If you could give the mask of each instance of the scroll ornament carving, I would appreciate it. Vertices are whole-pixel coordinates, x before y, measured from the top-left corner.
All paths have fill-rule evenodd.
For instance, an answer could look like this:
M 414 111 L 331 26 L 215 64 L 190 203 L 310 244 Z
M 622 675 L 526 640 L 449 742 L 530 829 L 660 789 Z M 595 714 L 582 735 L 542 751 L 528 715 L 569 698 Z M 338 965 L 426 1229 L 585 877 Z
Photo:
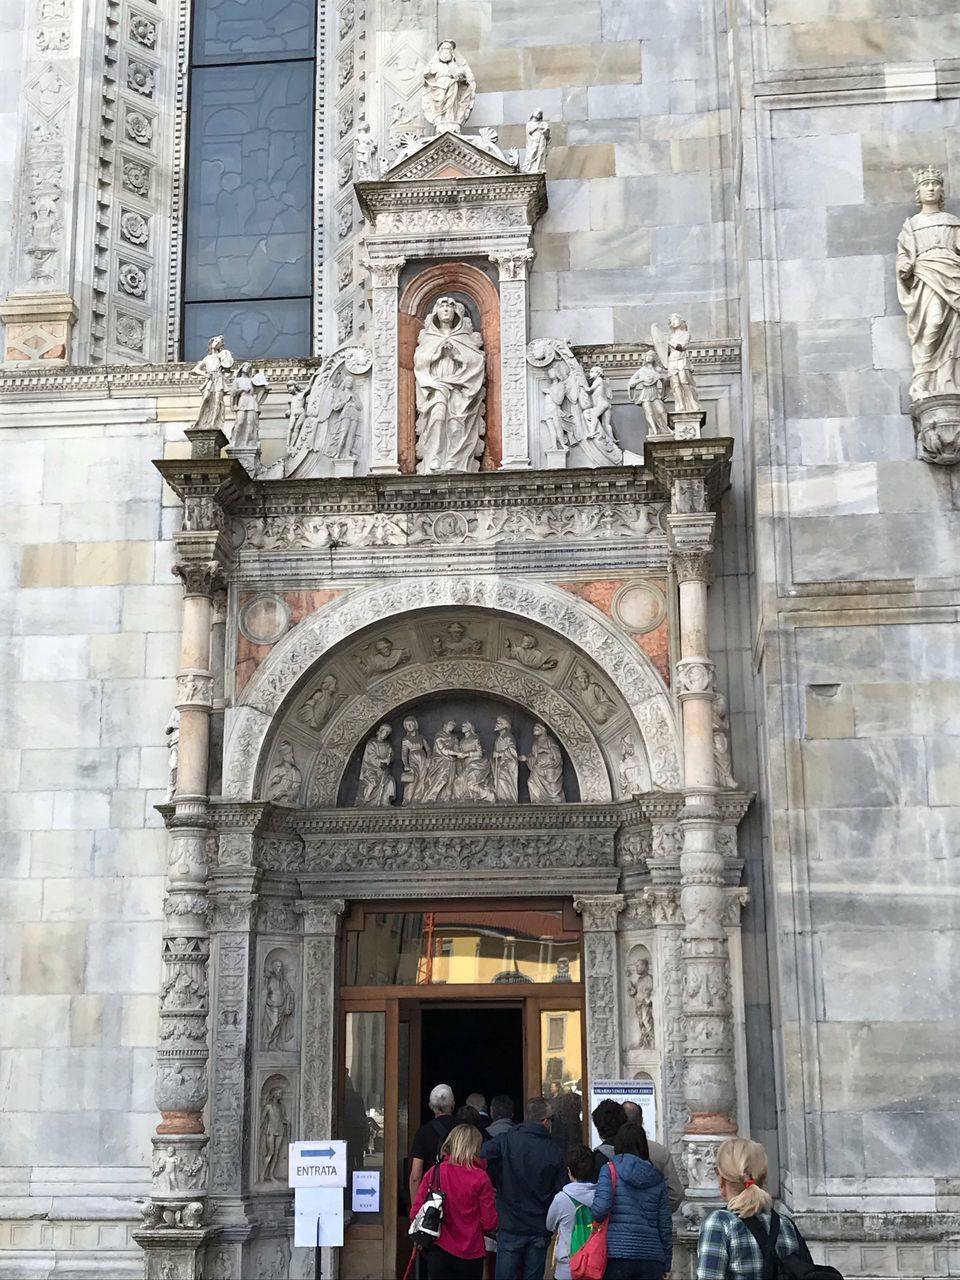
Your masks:
M 338 917 L 344 906 L 343 901 L 331 900 L 325 903 L 305 902 L 304 928 L 310 934 L 318 933 L 323 936 L 308 936 L 304 949 L 305 1004 L 304 1013 L 304 1047 L 302 1060 L 300 1126 L 304 1132 L 329 1133 L 332 1120 L 332 1106 L 334 999 L 335 930 Z
M 593 1078 L 616 1077 L 618 1071 L 617 1014 L 615 998 L 615 941 L 612 933 L 587 935 L 585 948 L 586 968 L 586 1003 L 588 1030 L 588 1058 Z M 584 923 L 587 928 L 588 912 L 596 908 L 582 908 L 580 902 L 597 904 L 601 899 L 574 899 L 575 908 L 584 914 Z
M 242 1184 L 241 1175 L 243 1139 L 246 1020 L 250 941 L 247 933 L 228 933 L 219 935 L 217 942 L 216 1022 L 214 1032 L 212 1060 L 211 1139 L 210 1144 L 211 1190 L 224 1193 L 238 1192 Z
M 209 902 L 205 893 L 186 893 L 178 892 L 167 895 L 163 904 L 163 914 L 168 919 L 175 919 L 186 916 L 190 916 L 205 922 L 209 912 Z
M 371 281 L 373 289 L 394 289 L 398 287 L 399 273 L 406 260 L 402 257 L 364 259 L 362 265 L 371 273 Z
M 614 932 L 617 927 L 617 920 L 626 903 L 625 896 L 617 895 L 580 896 L 574 897 L 574 908 L 582 916 L 584 930 L 588 932 Z
M 713 545 L 707 547 L 680 550 L 670 549 L 670 564 L 676 575 L 679 583 L 696 582 L 711 583 L 713 574 Z
M 210 596 L 217 590 L 221 589 L 224 576 L 223 568 L 217 560 L 179 560 L 173 564 L 173 574 L 182 580 L 185 595 L 197 595 Z
M 299 932 L 299 918 L 294 909 L 294 903 L 283 899 L 267 898 L 261 898 L 258 910 L 258 926 L 261 931 L 267 933 L 294 933 Z
M 376 227 L 378 232 L 392 233 L 399 232 L 444 235 L 473 231 L 483 233 L 494 231 L 526 230 L 528 226 L 524 209 L 494 205 L 481 206 L 454 206 L 443 209 L 417 209 L 398 211 L 387 211 L 377 214 Z
M 257 898 L 255 894 L 244 892 L 219 892 L 211 895 L 212 920 L 211 927 L 214 932 L 229 931 L 248 931 L 252 929 L 255 916 Z
M 295 904 L 295 910 L 302 916 L 304 933 L 308 935 L 320 935 L 333 938 L 339 929 L 339 920 L 345 908 L 345 900 L 337 898 L 323 898 L 321 899 L 303 899 Z
M 527 279 L 527 268 L 535 256 L 534 249 L 528 249 L 504 251 L 494 251 L 489 254 L 490 261 L 495 263 L 498 267 L 500 281 L 521 281 Z
M 621 867 L 646 869 L 650 850 L 650 839 L 649 832 L 639 830 L 633 831 L 621 831 L 618 838 L 618 861 Z
M 480 870 L 511 870 L 527 868 L 609 866 L 615 861 L 608 836 L 571 831 L 567 833 L 531 833 L 516 837 L 450 836 L 445 835 L 358 839 L 353 842 L 322 839 L 308 841 L 303 859 L 307 870 L 331 872 L 347 869 L 414 872 Z

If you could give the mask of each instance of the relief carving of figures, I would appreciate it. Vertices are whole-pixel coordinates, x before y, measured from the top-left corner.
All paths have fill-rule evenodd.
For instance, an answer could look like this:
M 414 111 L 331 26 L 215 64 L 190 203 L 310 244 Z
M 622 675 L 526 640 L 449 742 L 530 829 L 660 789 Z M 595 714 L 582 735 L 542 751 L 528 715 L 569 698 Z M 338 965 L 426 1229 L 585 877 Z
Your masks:
M 171 803 L 175 797 L 179 756 L 180 714 L 178 709 L 174 707 L 172 711 L 164 731 L 167 742 L 168 758 L 168 778 L 167 791 L 165 799 L 166 803 Z
M 623 736 L 620 746 L 619 782 L 622 793 L 629 796 L 640 791 L 643 785 L 643 771 L 638 757 L 636 744 L 632 736 L 628 733 Z
M 436 734 L 433 746 L 433 753 L 423 781 L 420 800 L 426 803 L 441 803 L 453 801 L 457 772 L 457 766 L 460 755 L 460 745 L 455 733 L 455 720 L 444 721 L 440 731 Z
M 418 339 L 414 360 L 417 414 L 416 433 L 417 472 L 422 474 L 448 471 L 475 472 L 479 470 L 485 431 L 485 360 L 481 335 L 475 332 L 465 304 L 445 295 L 436 302 L 427 317 Z
M 534 367 L 548 370 L 548 383 L 543 390 L 545 402 L 543 418 L 548 448 L 578 449 L 572 465 L 599 467 L 619 464 L 623 459 L 623 453 L 615 438 L 612 425 L 612 408 L 602 369 L 598 366 L 592 367 L 588 378 L 568 343 L 557 339 L 535 339 L 527 347 L 527 361 Z
M 651 326 L 652 341 L 661 363 L 667 369 L 674 405 L 674 411 L 695 413 L 701 411 L 695 383 L 690 365 L 688 350 L 690 339 L 690 332 L 686 321 L 675 312 L 669 318 L 667 335 L 663 334 L 658 325 Z
M 482 640 L 468 634 L 465 627 L 460 622 L 452 622 L 447 625 L 442 634 L 434 634 L 431 638 L 431 646 L 434 654 L 438 657 L 465 655 L 475 655 L 481 652 L 483 645 Z
M 523 165 L 524 173 L 545 173 L 548 144 L 550 137 L 550 125 L 544 118 L 542 109 L 531 114 L 526 125 L 526 136 L 527 142 Z
M 738 786 L 732 772 L 729 738 L 729 722 L 726 698 L 717 691 L 713 698 L 712 722 L 713 730 L 714 756 L 718 787 L 734 789 Z
M 49 264 L 58 251 L 63 228 L 58 209 L 58 197 L 54 195 L 38 195 L 31 198 L 32 207 L 29 233 L 24 250 L 25 254 L 32 259 L 31 279 L 41 281 L 53 279 L 54 275 Z
M 371 180 L 379 176 L 377 157 L 378 147 L 372 136 L 369 125 L 365 123 L 358 128 L 355 144 L 355 179 L 359 181 Z
M 284 1182 L 286 1178 L 286 1158 L 290 1127 L 284 1100 L 284 1090 L 275 1085 L 269 1092 L 261 1107 L 260 1126 L 259 1176 L 261 1182 Z
M 496 798 L 491 765 L 484 752 L 474 726 L 471 722 L 463 722 L 459 751 L 460 760 L 454 786 L 454 798 L 459 801 L 470 802 L 494 802 Z
M 365 674 L 369 676 L 389 672 L 410 661 L 409 650 L 395 645 L 389 637 L 380 637 L 364 653 L 357 655 L 356 660 Z
M 571 376 L 562 363 L 556 362 L 548 368 L 548 381 L 543 390 L 544 402 L 544 424 L 549 447 L 564 450 L 579 442 L 582 437 L 578 430 L 572 406 L 577 405 L 576 388 L 571 386 Z
M 333 388 L 327 417 L 320 419 L 320 426 L 327 425 L 322 450 L 330 459 L 356 458 L 356 444 L 361 418 L 361 406 L 354 390 L 354 379 L 349 373 L 345 373 L 338 387 Z
M 535 724 L 533 731 L 533 742 L 530 752 L 519 759 L 527 764 L 529 772 L 528 784 L 530 803 L 535 804 L 562 803 L 565 799 L 562 774 L 563 770 L 562 757 L 558 746 L 542 724 Z
M 382 724 L 367 744 L 362 757 L 356 801 L 357 806 L 383 807 L 392 804 L 396 796 L 396 783 L 390 771 L 393 755 L 393 749 L 389 742 L 392 731 L 390 724 Z
M 614 436 L 612 422 L 612 404 L 609 398 L 603 373 L 600 365 L 590 368 L 588 388 L 589 404 L 584 410 L 583 416 L 586 429 L 582 447 L 589 460 L 589 465 L 597 466 L 616 465 L 622 461 L 623 454 Z
M 615 708 L 614 702 L 601 686 L 583 666 L 576 666 L 571 679 L 571 684 L 592 719 L 599 724 L 603 724 L 609 719 Z
M 495 736 L 492 753 L 492 766 L 493 786 L 496 800 L 501 803 L 518 804 L 518 749 L 510 722 L 507 718 L 501 716 L 495 720 Z
M 372 363 L 370 352 L 362 346 L 347 346 L 331 355 L 315 373 L 307 389 L 303 392 L 294 384 L 289 385 L 288 424 L 286 455 L 282 463 L 276 464 L 276 475 L 300 479 L 332 474 L 334 460 L 348 458 L 356 460 L 363 414 L 363 410 L 357 389 L 356 376 L 368 372 Z
M 300 710 L 297 718 L 315 729 L 321 729 L 330 717 L 340 699 L 338 680 L 336 674 L 330 673 L 321 678 L 319 690 L 311 696 Z
M 422 792 L 429 769 L 431 754 L 431 749 L 425 737 L 420 733 L 418 720 L 411 715 L 404 719 L 404 735 L 401 745 L 401 756 L 403 792 L 402 802 L 406 804 L 422 800 Z
M 528 633 L 524 633 L 517 639 L 505 638 L 504 643 L 505 654 L 508 660 L 515 662 L 529 669 L 549 671 L 555 669 L 558 664 L 557 658 L 543 650 L 534 636 Z
M 960 393 L 960 219 L 944 210 L 944 184 L 942 171 L 931 166 L 915 173 L 915 190 L 919 211 L 905 221 L 898 238 L 896 264 L 898 297 L 906 315 L 914 369 L 910 390 L 911 400 L 944 393 Z
M 451 40 L 442 40 L 423 71 L 422 110 L 425 119 L 433 125 L 437 134 L 448 132 L 459 133 L 473 107 L 476 95 L 476 81 L 466 61 L 456 53 L 456 43 Z
M 293 1020 L 295 1008 L 295 996 L 293 988 L 286 976 L 285 965 L 281 959 L 274 959 L 268 963 L 264 975 L 264 996 L 261 1020 L 261 1047 L 265 1050 L 281 1050 L 293 1039 Z
M 233 356 L 226 347 L 223 336 L 215 336 L 208 342 L 208 352 L 193 369 L 193 374 L 202 380 L 201 404 L 195 425 L 198 429 L 223 431 L 226 417 L 226 374 L 233 366 Z
M 161 1004 L 162 1009 L 190 1009 L 205 1010 L 208 991 L 206 981 L 192 976 L 185 966 L 179 966 L 176 971 L 163 981 L 160 992 Z
M 636 946 L 631 951 L 626 974 L 627 986 L 634 1003 L 634 1009 L 637 1022 L 636 1047 L 649 1049 L 654 1047 L 653 995 L 654 985 L 649 953 L 644 946 Z
M 179 1177 L 181 1166 L 181 1159 L 176 1147 L 171 1145 L 167 1147 L 155 1149 L 152 1164 L 152 1176 L 154 1185 L 158 1193 L 173 1193 L 179 1184 Z
M 276 760 L 270 771 L 265 791 L 266 798 L 274 803 L 291 806 L 297 806 L 302 779 L 302 774 L 296 763 L 292 745 L 285 740 L 279 746 Z
M 260 407 L 271 387 L 261 370 L 253 368 L 250 361 L 244 360 L 230 388 L 234 409 L 233 435 L 230 441 L 234 449 L 260 449 Z
M 631 401 L 642 407 L 647 425 L 649 434 L 662 436 L 670 434 L 669 421 L 663 399 L 664 379 L 669 376 L 666 369 L 661 366 L 655 350 L 649 350 L 644 355 L 642 365 L 632 377 L 627 388 Z

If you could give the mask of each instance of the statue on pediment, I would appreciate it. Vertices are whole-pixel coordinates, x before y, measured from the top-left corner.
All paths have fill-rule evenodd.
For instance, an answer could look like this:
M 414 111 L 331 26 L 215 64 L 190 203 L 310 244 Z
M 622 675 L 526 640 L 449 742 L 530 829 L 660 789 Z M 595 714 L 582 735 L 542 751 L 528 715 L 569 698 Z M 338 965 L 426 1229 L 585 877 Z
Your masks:
M 476 95 L 476 82 L 468 63 L 456 51 L 456 43 L 451 40 L 442 40 L 423 71 L 422 109 L 425 119 L 432 124 L 437 134 L 449 132 L 459 133 L 473 107 Z

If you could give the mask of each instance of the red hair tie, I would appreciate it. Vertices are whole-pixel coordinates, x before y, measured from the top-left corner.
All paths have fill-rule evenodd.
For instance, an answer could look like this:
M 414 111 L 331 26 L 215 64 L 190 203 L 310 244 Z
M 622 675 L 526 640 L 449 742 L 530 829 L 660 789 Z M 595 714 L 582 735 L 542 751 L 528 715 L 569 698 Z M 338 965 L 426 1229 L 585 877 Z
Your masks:
M 745 1188 L 751 1186 L 755 1186 L 758 1184 L 752 1178 L 748 1177 L 744 1179 L 743 1184 Z

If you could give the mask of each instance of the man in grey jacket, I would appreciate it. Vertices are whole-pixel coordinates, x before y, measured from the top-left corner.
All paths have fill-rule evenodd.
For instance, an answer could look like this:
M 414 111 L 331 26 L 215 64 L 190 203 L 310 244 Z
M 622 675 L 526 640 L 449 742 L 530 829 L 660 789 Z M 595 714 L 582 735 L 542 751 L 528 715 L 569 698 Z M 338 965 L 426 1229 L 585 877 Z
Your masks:
M 667 1183 L 668 1199 L 671 1213 L 675 1213 L 683 1198 L 683 1188 L 678 1175 L 672 1155 L 666 1147 L 648 1137 L 649 1159 L 664 1176 Z M 622 1104 L 627 1122 L 637 1123 L 643 1128 L 643 1119 L 641 1107 L 636 1103 L 628 1101 Z
M 486 1137 L 496 1137 L 514 1127 L 514 1107 L 512 1099 L 507 1095 L 495 1095 L 491 1101 L 490 1111 L 491 1121 L 486 1132 Z

